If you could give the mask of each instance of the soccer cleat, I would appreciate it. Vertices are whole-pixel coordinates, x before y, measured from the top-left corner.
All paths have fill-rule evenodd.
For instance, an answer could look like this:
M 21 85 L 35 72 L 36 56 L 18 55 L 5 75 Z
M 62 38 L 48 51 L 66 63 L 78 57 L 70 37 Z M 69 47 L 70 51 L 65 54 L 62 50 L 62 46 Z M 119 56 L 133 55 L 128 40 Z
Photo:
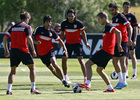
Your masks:
M 115 89 L 121 89 L 129 85 L 127 83 L 125 84 L 119 82 L 114 88 Z
M 81 88 L 85 88 L 88 92 L 91 88 L 91 86 L 86 83 L 84 84 L 79 84 L 77 85 Z
M 64 86 L 69 88 L 70 86 L 70 84 L 66 81 L 65 80 L 63 81 L 62 82 Z
M 110 90 L 108 89 L 104 91 L 102 92 L 114 92 L 114 89 Z
M 7 95 L 12 95 L 12 92 L 11 92 L 7 90 L 6 96 Z
M 31 94 L 40 94 L 42 93 L 37 90 L 35 90 L 31 89 Z
M 137 76 L 134 74 L 133 74 L 131 79 L 137 79 Z

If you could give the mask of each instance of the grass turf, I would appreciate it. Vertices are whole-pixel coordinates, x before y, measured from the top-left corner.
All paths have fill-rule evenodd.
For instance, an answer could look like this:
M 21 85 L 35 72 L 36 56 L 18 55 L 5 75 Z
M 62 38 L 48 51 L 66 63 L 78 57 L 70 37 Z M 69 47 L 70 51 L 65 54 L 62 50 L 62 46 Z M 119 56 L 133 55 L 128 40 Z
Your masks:
M 31 88 L 30 84 L 29 75 L 29 71 L 27 67 L 21 63 L 17 69 L 17 72 L 15 76 L 13 85 L 12 90 L 13 95 L 6 95 L 7 85 L 7 80 L 10 70 L 9 63 L 9 59 L 0 59 L 0 100 L 79 100 L 95 100 L 93 99 L 99 100 L 103 100 L 124 99 L 128 100 L 133 99 L 140 99 L 140 94 L 139 96 L 140 90 L 140 64 L 140 60 L 138 60 L 138 65 L 137 63 L 138 68 L 137 72 L 138 76 L 138 79 L 134 80 L 131 79 L 133 72 L 131 61 L 129 61 L 129 79 L 127 79 L 128 85 L 128 87 L 126 87 L 120 90 L 115 90 L 115 92 L 113 93 L 103 93 L 103 91 L 107 89 L 107 87 L 104 82 L 98 74 L 97 75 L 96 69 L 97 65 L 92 66 L 93 73 L 92 82 L 92 87 L 91 91 L 87 91 L 83 89 L 82 93 L 73 93 L 72 88 L 72 84 L 77 83 L 83 83 L 83 76 L 77 59 L 69 59 L 68 62 L 68 71 L 69 77 L 73 83 L 72 83 L 70 88 L 66 88 L 62 85 L 61 81 L 56 78 L 42 63 L 39 59 L 34 59 L 36 67 L 36 86 L 37 90 L 41 91 L 43 93 L 40 95 L 31 95 L 30 92 L 30 88 Z M 114 86 L 117 84 L 118 80 L 112 80 L 110 77 L 111 72 L 114 71 L 114 68 L 111 61 L 108 64 L 108 65 L 104 71 L 106 72 L 109 77 L 112 84 Z M 61 59 L 57 59 L 57 63 L 61 66 Z M 88 59 L 84 59 L 86 63 Z

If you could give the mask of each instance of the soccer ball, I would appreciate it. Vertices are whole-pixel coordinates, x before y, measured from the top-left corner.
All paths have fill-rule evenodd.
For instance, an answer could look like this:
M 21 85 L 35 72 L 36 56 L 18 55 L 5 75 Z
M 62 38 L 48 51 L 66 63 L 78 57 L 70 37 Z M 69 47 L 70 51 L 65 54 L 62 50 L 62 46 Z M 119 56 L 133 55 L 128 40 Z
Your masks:
M 118 75 L 114 70 L 111 74 L 111 78 L 115 80 L 116 79 L 118 79 Z
M 72 89 L 74 93 L 81 93 L 83 89 L 84 88 L 81 88 L 77 85 L 81 83 L 75 83 L 74 85 L 73 83 Z

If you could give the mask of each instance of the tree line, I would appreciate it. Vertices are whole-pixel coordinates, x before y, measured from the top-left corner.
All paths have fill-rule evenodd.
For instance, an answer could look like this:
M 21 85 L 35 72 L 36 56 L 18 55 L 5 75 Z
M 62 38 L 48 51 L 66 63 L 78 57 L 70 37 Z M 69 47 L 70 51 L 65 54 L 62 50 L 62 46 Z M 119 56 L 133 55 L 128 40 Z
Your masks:
M 119 7 L 119 10 L 121 13 L 122 9 L 122 5 L 125 0 L 0 0 L 0 30 L 1 32 L 5 32 L 7 30 L 8 24 L 12 21 L 14 21 L 16 23 L 20 21 L 19 16 L 20 12 L 25 11 L 31 12 L 30 13 L 32 17 L 31 20 L 29 24 L 34 28 L 43 24 L 43 18 L 45 14 L 49 14 L 52 16 L 53 20 L 53 26 L 55 22 L 56 23 L 61 23 L 63 19 L 67 18 L 66 17 L 66 13 L 69 8 L 74 9 L 76 13 L 76 17 L 82 21 L 83 21 L 84 24 L 86 28 L 86 32 L 90 33 L 101 32 L 102 32 L 102 30 L 103 26 L 99 25 L 97 19 L 96 15 L 101 11 L 103 11 L 107 12 L 109 16 L 109 20 L 111 20 L 112 17 L 109 12 L 108 5 L 109 3 L 113 1 L 117 3 Z M 133 1 L 135 0 L 131 0 Z

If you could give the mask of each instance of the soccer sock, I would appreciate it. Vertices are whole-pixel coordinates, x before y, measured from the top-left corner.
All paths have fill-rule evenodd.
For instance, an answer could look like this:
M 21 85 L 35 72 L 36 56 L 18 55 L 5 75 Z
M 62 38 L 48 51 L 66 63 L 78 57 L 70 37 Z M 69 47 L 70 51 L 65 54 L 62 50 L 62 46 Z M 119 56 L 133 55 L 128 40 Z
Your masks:
M 122 83 L 123 81 L 122 72 L 118 72 L 120 73 L 116 73 L 118 74 L 119 82 Z
M 65 80 L 69 80 L 67 73 L 66 75 L 64 75 Z
M 112 85 L 110 84 L 111 83 L 107 84 L 108 89 L 111 90 L 113 89 Z
M 31 89 L 35 90 L 35 82 L 31 82 Z
M 91 82 L 92 81 L 88 80 L 85 82 L 89 85 L 91 85 Z
M 10 91 L 11 93 L 12 89 L 12 84 L 8 84 L 8 91 Z
M 126 72 L 126 76 L 128 76 L 128 69 Z
M 133 70 L 133 74 L 136 75 L 137 69 L 135 67 Z
M 122 73 L 123 79 L 123 83 L 126 84 L 127 84 L 126 79 L 126 73 Z

